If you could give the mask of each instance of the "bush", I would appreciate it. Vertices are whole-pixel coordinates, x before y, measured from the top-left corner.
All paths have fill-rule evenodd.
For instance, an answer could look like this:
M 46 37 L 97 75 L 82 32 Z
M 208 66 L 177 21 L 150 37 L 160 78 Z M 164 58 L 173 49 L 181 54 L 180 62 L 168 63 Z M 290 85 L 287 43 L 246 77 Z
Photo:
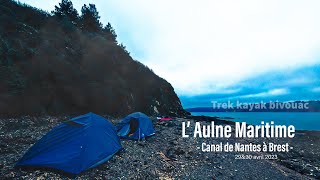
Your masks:
M 9 75 L 9 80 L 8 78 L 7 83 L 9 87 L 10 92 L 13 94 L 20 94 L 22 93 L 26 86 L 26 79 L 19 73 L 18 69 L 14 66 L 10 66 L 7 68 Z

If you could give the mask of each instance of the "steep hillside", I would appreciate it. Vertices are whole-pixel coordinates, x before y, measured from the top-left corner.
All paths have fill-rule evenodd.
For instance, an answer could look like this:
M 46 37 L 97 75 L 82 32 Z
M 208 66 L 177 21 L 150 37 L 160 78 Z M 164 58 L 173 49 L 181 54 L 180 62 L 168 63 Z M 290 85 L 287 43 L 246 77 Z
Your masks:
M 186 113 L 182 108 L 180 101 L 170 83 L 154 74 L 151 69 L 131 58 L 129 53 L 124 46 L 116 41 L 116 35 L 110 23 L 103 28 L 99 20 L 98 13 L 93 5 L 83 7 L 81 17 L 74 11 L 74 19 L 60 12 L 63 8 L 56 7 L 56 12 L 48 13 L 35 8 L 8 0 L 0 0 L 0 115 L 51 114 L 82 113 L 90 111 L 114 115 L 123 115 L 135 111 L 140 111 L 150 114 L 186 115 Z M 64 0 L 63 3 L 71 3 Z M 96 17 L 90 17 L 90 13 Z M 93 23 L 89 20 L 93 19 Z

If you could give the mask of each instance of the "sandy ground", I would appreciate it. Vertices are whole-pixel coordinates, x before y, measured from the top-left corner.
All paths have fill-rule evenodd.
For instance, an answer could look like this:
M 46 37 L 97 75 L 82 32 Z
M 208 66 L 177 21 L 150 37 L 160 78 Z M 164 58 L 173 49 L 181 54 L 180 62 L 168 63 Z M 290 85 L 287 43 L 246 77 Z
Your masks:
M 123 140 L 122 145 L 124 149 L 107 162 L 97 167 L 84 172 L 76 177 L 79 179 L 258 179 L 320 179 L 320 132 L 301 131 L 297 133 L 296 137 L 292 139 L 237 139 L 231 138 L 227 139 L 217 138 L 201 139 L 203 138 L 181 138 L 181 123 L 187 119 L 177 118 L 176 120 L 158 123 L 155 118 L 152 118 L 156 131 L 156 135 L 142 141 Z M 54 126 L 67 119 L 67 117 L 48 117 L 39 118 L 31 117 L 25 117 L 0 120 L 0 150 L 1 154 L 0 159 L 0 175 L 1 179 L 69 179 L 65 175 L 56 173 L 46 170 L 27 170 L 15 169 L 13 166 L 26 151 L 30 147 L 47 132 Z M 240 154 L 258 156 L 264 153 L 238 153 L 234 152 L 230 153 L 220 152 L 202 152 L 199 148 L 204 141 L 209 144 L 224 143 L 228 142 L 253 143 L 272 142 L 277 143 L 284 143 L 289 142 L 293 149 L 288 153 L 272 153 L 277 155 L 277 159 L 273 160 L 259 159 L 235 159 L 236 155 Z M 231 123 L 227 121 L 221 121 L 211 118 L 199 118 L 188 119 L 191 121 L 201 121 L 208 124 L 212 119 L 219 124 Z M 120 120 L 114 118 L 110 120 L 115 123 Z

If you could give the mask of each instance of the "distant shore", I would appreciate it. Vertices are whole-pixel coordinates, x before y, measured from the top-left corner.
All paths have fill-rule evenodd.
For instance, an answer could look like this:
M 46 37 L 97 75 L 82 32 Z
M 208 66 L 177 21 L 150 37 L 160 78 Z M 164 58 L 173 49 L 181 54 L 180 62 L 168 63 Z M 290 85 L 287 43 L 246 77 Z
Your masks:
M 296 130 L 313 130 L 320 131 L 320 112 L 249 112 L 251 113 L 245 112 L 193 112 L 192 115 L 197 116 L 206 116 L 215 117 L 219 119 L 228 120 L 236 122 L 245 122 L 248 124 L 257 125 L 261 124 L 262 121 L 266 123 L 267 122 L 273 122 L 278 125 L 294 125 Z

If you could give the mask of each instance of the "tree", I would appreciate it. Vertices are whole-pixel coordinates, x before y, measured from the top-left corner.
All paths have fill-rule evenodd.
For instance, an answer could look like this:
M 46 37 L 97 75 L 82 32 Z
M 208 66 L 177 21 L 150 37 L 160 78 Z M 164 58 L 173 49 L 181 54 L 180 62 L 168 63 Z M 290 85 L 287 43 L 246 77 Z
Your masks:
M 102 27 L 101 29 L 102 25 L 100 21 L 99 22 L 100 17 L 95 5 L 93 4 L 89 4 L 89 6 L 88 6 L 84 4 L 84 5 L 81 10 L 82 15 L 81 15 L 80 19 L 81 29 L 85 31 L 92 32 L 97 32 L 101 31 Z
M 114 29 L 109 22 L 103 29 L 102 32 L 103 36 L 109 40 L 115 43 L 117 43 L 117 39 L 116 41 L 117 35 Z
M 52 11 L 53 14 L 60 19 L 66 18 L 71 21 L 75 24 L 78 21 L 79 17 L 77 10 L 74 8 L 72 2 L 69 0 L 62 0 L 60 4 L 59 2 L 59 7 L 57 6 L 55 6 L 55 11 Z
M 120 42 L 119 47 L 128 55 L 130 55 L 130 53 L 126 48 L 126 46 L 121 43 Z

